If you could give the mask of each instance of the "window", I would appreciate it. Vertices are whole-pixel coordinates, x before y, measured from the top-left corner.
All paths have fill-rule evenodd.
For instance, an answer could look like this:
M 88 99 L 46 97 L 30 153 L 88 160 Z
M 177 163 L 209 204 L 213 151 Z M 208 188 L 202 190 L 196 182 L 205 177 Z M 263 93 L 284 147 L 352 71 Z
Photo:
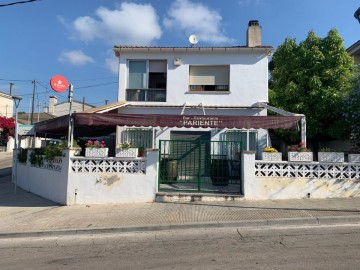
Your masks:
M 212 66 L 189 66 L 189 91 L 229 91 L 229 65 L 220 65 L 218 66 L 214 65 Z
M 166 89 L 167 62 L 164 60 L 129 60 L 129 76 L 128 89 Z
M 152 129 L 136 128 L 127 128 L 126 130 L 122 132 L 122 143 L 131 141 L 133 145 L 133 147 L 137 147 L 152 148 L 153 146 L 153 133 Z
M 226 134 L 226 140 L 229 141 L 241 141 L 242 143 L 242 147 L 244 150 L 251 151 L 256 151 L 257 145 L 257 131 L 253 130 L 238 130 L 234 131 L 227 131 Z
M 166 102 L 166 91 L 167 69 L 167 64 L 166 60 L 128 60 L 128 87 L 126 90 L 126 101 L 162 102 Z

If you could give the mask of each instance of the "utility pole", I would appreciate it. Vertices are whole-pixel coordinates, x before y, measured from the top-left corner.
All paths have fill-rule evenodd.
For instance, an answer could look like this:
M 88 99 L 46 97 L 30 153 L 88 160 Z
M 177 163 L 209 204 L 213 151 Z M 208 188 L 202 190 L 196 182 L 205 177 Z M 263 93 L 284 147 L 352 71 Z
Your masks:
M 12 96 L 13 88 L 14 84 L 12 83 L 10 83 L 10 96 Z
M 32 104 L 31 119 L 31 124 L 34 124 L 34 105 L 35 101 L 36 85 L 36 80 L 33 80 L 33 89 Z

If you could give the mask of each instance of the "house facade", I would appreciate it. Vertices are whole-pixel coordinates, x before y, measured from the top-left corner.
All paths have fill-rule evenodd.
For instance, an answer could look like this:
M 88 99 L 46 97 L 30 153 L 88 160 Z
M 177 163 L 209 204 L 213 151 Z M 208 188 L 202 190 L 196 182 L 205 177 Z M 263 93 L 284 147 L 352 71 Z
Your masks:
M 202 121 L 210 121 L 222 116 L 267 116 L 267 111 L 264 107 L 256 105 L 259 102 L 268 103 L 268 58 L 272 51 L 272 47 L 261 45 L 261 27 L 257 21 L 249 21 L 246 46 L 212 47 L 200 47 L 196 46 L 182 47 L 155 47 L 115 46 L 114 51 L 119 60 L 119 77 L 118 100 L 126 101 L 125 105 L 118 109 L 119 114 L 161 115 L 164 120 L 169 115 L 179 115 L 188 123 L 187 127 L 151 128 L 137 128 L 139 132 L 133 127 L 118 127 L 117 134 L 118 143 L 125 141 L 137 141 L 137 137 L 148 138 L 146 145 L 135 145 L 139 147 L 159 147 L 159 140 L 198 138 L 215 141 L 231 141 L 241 139 L 243 150 L 259 150 L 267 145 L 267 129 L 257 129 L 215 128 L 202 125 Z
M 14 106 L 14 102 L 12 96 L 4 93 L 0 93 L 0 116 L 3 116 L 9 118 L 14 116 L 13 111 Z
M 69 114 L 70 104 L 68 101 L 58 103 L 57 98 L 56 96 L 50 96 L 49 99 L 49 106 L 45 107 L 43 111 L 47 113 L 57 117 Z M 85 111 L 90 109 L 95 108 L 95 106 L 85 103 L 85 101 L 81 102 L 79 101 L 73 100 L 71 109 L 71 113 Z

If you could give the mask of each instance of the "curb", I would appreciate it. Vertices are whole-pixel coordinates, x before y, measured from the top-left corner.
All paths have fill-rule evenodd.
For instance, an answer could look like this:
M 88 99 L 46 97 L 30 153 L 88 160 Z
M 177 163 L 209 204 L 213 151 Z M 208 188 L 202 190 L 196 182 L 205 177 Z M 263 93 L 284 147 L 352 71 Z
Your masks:
M 316 217 L 294 218 L 290 218 L 254 220 L 224 221 L 220 222 L 200 222 L 180 224 L 158 224 L 142 226 L 134 226 L 111 228 L 73 229 L 64 229 L 60 230 L 16 232 L 0 233 L 0 239 L 11 238 L 40 237 L 62 236 L 69 235 L 81 235 L 102 234 L 136 232 L 162 231 L 167 230 L 210 228 L 217 228 L 240 227 L 244 228 L 285 226 L 305 226 L 303 225 L 313 226 L 346 224 L 360 224 L 360 216 L 336 216 L 334 217 Z

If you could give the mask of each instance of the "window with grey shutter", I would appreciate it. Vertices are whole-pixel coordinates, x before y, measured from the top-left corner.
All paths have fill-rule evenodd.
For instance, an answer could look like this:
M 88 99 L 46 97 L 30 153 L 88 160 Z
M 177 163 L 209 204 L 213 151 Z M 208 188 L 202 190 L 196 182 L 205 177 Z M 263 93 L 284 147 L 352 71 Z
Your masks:
M 229 65 L 223 65 L 201 66 L 203 65 L 195 66 L 194 65 L 189 67 L 189 91 L 229 91 Z

